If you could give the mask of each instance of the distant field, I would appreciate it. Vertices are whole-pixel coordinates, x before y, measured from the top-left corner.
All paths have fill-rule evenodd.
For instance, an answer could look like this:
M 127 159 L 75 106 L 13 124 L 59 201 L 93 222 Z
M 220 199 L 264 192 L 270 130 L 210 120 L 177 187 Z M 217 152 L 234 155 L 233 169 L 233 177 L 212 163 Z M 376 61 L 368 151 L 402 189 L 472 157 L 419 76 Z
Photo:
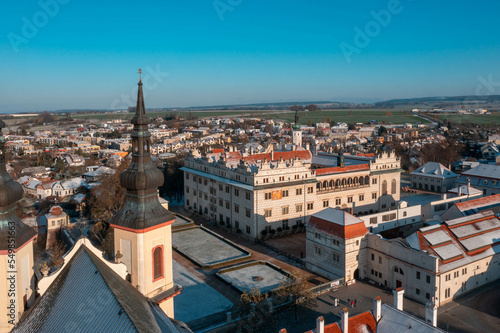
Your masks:
M 311 112 L 299 112 L 300 120 L 301 124 L 307 124 L 310 119 L 312 123 L 325 122 L 329 117 L 331 121 L 338 122 L 352 123 L 363 122 L 365 123 L 375 119 L 379 122 L 385 121 L 393 124 L 422 122 L 423 123 L 431 123 L 422 118 L 411 115 L 407 111 L 380 109 L 351 109 L 347 110 L 341 109 L 338 110 L 326 110 Z M 215 110 L 213 111 L 188 111 L 174 112 L 181 117 L 188 117 L 190 114 L 199 118 L 222 116 L 245 117 L 257 117 L 267 119 L 274 119 L 289 122 L 294 121 L 294 113 L 290 111 L 262 110 Z M 104 120 L 119 119 L 129 119 L 134 115 L 131 113 L 115 113 L 111 114 L 97 114 L 87 115 L 85 114 L 73 115 L 74 118 L 88 118 Z M 172 112 L 148 112 L 148 116 L 154 118 L 159 116 L 164 117 L 171 114 Z M 387 111 L 393 115 L 385 115 Z
M 310 119 L 312 124 L 313 123 L 323 122 L 329 119 L 334 122 L 357 123 L 359 122 L 364 123 L 370 122 L 370 120 L 376 120 L 380 122 L 384 121 L 395 124 L 420 122 L 423 123 L 430 123 L 430 122 L 422 118 L 414 116 L 404 111 L 399 111 L 393 110 L 389 111 L 392 115 L 386 115 L 387 110 L 359 109 L 353 109 L 351 110 L 330 110 L 311 112 L 303 112 L 299 113 L 300 121 L 303 124 L 307 124 Z M 293 121 L 294 117 L 294 113 L 284 113 L 280 115 L 274 115 L 273 118 L 280 119 L 287 121 Z
M 500 124 L 500 114 L 488 114 L 490 115 L 484 114 L 486 115 L 440 115 L 439 118 L 442 122 L 443 120 L 459 123 L 470 123 L 482 125 L 485 124 L 492 125 L 496 125 Z

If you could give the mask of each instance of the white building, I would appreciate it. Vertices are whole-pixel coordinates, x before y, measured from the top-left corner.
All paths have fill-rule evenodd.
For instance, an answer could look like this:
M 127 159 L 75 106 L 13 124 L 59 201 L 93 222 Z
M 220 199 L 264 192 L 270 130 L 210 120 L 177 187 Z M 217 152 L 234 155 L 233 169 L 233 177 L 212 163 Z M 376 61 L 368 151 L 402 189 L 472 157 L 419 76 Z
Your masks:
M 429 162 L 424 165 L 411 173 L 410 172 L 411 178 L 412 187 L 416 189 L 435 192 L 440 193 L 444 193 L 453 187 L 455 181 L 459 176 L 445 167 L 441 164 L 436 162 Z
M 184 168 L 185 209 L 194 210 L 209 219 L 224 223 L 249 235 L 254 238 L 259 238 L 264 230 L 268 232 L 279 227 L 285 229 L 308 222 L 309 216 L 328 207 L 334 207 L 359 213 L 367 214 L 390 209 L 395 207 L 400 195 L 400 160 L 393 154 L 385 153 L 379 156 L 366 157 L 320 153 L 316 156 L 306 150 L 286 151 L 274 151 L 270 148 L 267 153 L 253 154 L 245 154 L 235 151 L 212 153 L 186 157 Z

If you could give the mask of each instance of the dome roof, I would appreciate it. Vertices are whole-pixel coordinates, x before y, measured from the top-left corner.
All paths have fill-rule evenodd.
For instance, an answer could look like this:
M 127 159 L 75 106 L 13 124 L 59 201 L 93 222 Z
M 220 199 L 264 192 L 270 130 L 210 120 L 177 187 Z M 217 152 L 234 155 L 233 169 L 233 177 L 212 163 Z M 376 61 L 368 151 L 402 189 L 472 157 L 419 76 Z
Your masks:
M 0 163 L 0 207 L 6 207 L 11 205 L 22 199 L 24 192 L 22 186 L 18 183 L 13 180 L 7 172 L 5 167 L 5 163 Z

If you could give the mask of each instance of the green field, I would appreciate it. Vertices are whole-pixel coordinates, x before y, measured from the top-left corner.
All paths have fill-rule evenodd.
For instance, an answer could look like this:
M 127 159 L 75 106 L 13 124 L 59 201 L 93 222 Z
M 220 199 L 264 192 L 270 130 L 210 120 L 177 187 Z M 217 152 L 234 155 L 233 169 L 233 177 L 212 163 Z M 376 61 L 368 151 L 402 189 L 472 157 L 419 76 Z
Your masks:
M 411 115 L 408 111 L 379 109 L 341 109 L 337 110 L 326 110 L 311 112 L 299 112 L 300 122 L 306 125 L 311 119 L 311 123 L 325 122 L 329 119 L 334 122 L 357 123 L 366 123 L 372 120 L 396 124 L 421 122 L 422 123 L 430 123 L 427 120 Z M 290 111 L 262 110 L 213 110 L 208 111 L 154 112 L 148 112 L 148 116 L 154 118 L 159 116 L 164 117 L 173 113 L 186 119 L 190 114 L 199 118 L 216 117 L 256 117 L 266 119 L 272 119 L 290 122 L 294 121 L 294 113 Z M 114 113 L 110 114 L 83 114 L 73 115 L 74 118 L 88 118 L 104 120 L 118 119 L 129 119 L 134 115 L 131 113 Z M 392 113 L 387 115 L 386 112 Z
M 311 123 L 325 122 L 329 119 L 334 122 L 357 123 L 367 123 L 373 120 L 380 122 L 385 122 L 394 124 L 411 123 L 421 122 L 422 123 L 430 123 L 429 121 L 412 115 L 405 111 L 399 111 L 393 110 L 389 111 L 385 110 L 361 109 L 354 109 L 350 110 L 328 110 L 312 112 L 299 112 L 300 122 L 303 124 L 307 124 L 311 119 Z M 273 115 L 274 119 L 284 120 L 288 122 L 293 121 L 295 114 L 291 113 L 283 113 L 279 115 Z M 386 112 L 391 112 L 387 116 Z
M 479 125 L 496 125 L 500 124 L 500 114 L 471 115 L 454 115 L 448 114 L 446 115 L 439 115 L 439 119 L 444 122 L 446 119 L 446 122 L 449 121 L 456 123 L 471 123 Z

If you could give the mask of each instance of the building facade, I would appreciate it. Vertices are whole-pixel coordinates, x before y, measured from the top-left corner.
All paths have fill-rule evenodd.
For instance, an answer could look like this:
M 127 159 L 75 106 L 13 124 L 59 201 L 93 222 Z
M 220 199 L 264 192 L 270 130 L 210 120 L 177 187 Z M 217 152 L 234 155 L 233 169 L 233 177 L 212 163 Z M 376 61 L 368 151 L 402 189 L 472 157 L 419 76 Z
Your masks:
M 278 228 L 288 229 L 296 225 L 307 224 L 310 216 L 328 207 L 340 208 L 359 214 L 367 214 L 394 208 L 400 197 L 400 161 L 394 154 L 388 153 L 371 157 L 363 157 L 322 153 L 313 156 L 309 150 L 274 151 L 271 146 L 266 153 L 252 154 L 236 152 L 222 152 L 203 154 L 193 153 L 185 159 L 184 176 L 185 209 L 195 211 L 210 220 L 229 225 L 254 238 L 260 238 L 262 234 Z
M 359 270 L 360 263 L 366 262 L 366 242 L 365 237 L 369 232 L 362 220 L 341 210 L 337 210 L 332 208 L 328 208 L 311 216 L 310 220 L 306 229 L 306 267 L 333 280 L 335 279 L 344 278 L 347 283 L 360 277 Z
M 454 185 L 455 180 L 458 178 L 458 175 L 454 173 L 439 163 L 435 162 L 429 162 L 424 165 L 411 173 L 410 172 L 412 187 L 416 189 L 440 193 L 444 193 L 451 189 Z

